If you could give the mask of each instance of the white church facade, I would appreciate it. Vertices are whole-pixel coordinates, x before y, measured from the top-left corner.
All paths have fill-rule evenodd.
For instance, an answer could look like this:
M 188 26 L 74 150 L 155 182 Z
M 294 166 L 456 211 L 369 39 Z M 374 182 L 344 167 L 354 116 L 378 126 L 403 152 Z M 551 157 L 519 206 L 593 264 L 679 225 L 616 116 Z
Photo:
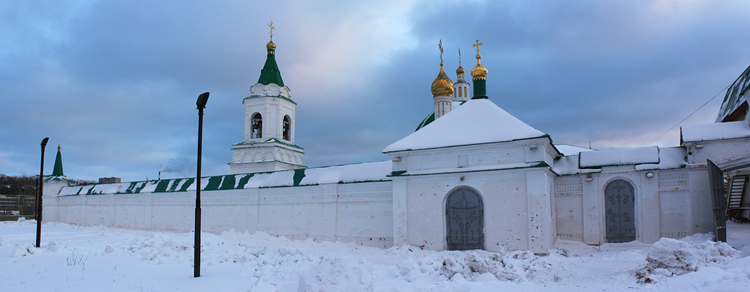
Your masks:
M 598 151 L 554 144 L 550 136 L 524 123 L 496 105 L 486 94 L 487 68 L 481 65 L 477 40 L 477 65 L 471 70 L 472 84 L 464 81 L 464 69 L 459 65 L 456 84 L 443 71 L 441 44 L 441 69 L 432 85 L 434 113 L 425 118 L 414 133 L 388 146 L 382 151 L 390 157 L 388 161 L 310 168 L 304 166 L 303 149 L 294 143 L 295 104 L 275 62 L 275 45 L 272 41 L 267 44 L 268 55 L 258 83 L 250 87 L 251 95 L 243 100 L 245 132 L 243 140 L 232 147 L 231 174 L 202 178 L 203 231 L 218 232 L 229 230 L 260 232 L 297 239 L 336 240 L 381 247 L 409 244 L 432 250 L 528 250 L 541 254 L 547 253 L 557 239 L 574 240 L 593 245 L 634 241 L 653 243 L 663 237 L 679 238 L 696 233 L 712 232 L 717 228 L 706 160 L 735 165 L 750 161 L 750 128 L 748 120 L 682 127 L 680 147 L 649 147 Z M 192 230 L 195 194 L 195 177 L 80 186 L 68 186 L 64 180 L 48 180 L 44 189 L 44 219 L 84 225 L 101 225 L 128 228 L 187 231 Z

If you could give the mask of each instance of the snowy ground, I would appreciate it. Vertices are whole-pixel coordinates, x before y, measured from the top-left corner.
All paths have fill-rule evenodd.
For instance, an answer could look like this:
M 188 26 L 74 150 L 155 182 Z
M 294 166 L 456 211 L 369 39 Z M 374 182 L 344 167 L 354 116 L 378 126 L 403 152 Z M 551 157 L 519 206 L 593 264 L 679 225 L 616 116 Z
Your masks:
M 193 234 L 128 230 L 99 227 L 82 227 L 58 223 L 45 223 L 43 227 L 42 248 L 34 248 L 36 225 L 34 221 L 0 222 L 0 291 L 388 291 L 623 291 L 627 290 L 652 291 L 750 291 L 750 224 L 728 224 L 729 244 L 709 242 L 709 235 L 697 235 L 679 240 L 663 239 L 652 246 L 636 242 L 621 244 L 607 244 L 597 247 L 559 240 L 550 256 L 538 256 L 522 251 L 499 253 L 481 252 L 423 251 L 413 245 L 383 249 L 331 242 L 293 241 L 261 233 L 251 234 L 228 232 L 218 235 L 206 233 L 202 235 L 202 277 L 193 279 Z

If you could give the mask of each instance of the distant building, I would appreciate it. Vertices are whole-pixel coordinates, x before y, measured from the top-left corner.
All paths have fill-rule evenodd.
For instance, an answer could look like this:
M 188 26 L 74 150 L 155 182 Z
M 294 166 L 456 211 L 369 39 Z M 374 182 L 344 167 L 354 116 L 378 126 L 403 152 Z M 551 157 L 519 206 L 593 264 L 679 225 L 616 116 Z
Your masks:
M 727 90 L 718 115 L 715 122 L 726 122 L 748 120 L 748 102 L 747 97 L 750 87 L 750 65 L 735 81 Z
M 121 183 L 121 178 L 117 177 L 103 177 L 98 179 L 100 185 L 101 184 Z
M 718 115 L 716 119 L 716 123 L 742 122 L 746 123 L 750 123 L 747 97 L 750 95 L 750 65 L 735 81 L 727 90 Z M 727 206 L 729 218 L 738 221 L 746 221 L 750 220 L 750 186 L 748 183 L 750 175 L 750 170 L 746 169 L 739 169 L 731 171 L 726 174 L 727 182 L 726 188 L 727 196 Z

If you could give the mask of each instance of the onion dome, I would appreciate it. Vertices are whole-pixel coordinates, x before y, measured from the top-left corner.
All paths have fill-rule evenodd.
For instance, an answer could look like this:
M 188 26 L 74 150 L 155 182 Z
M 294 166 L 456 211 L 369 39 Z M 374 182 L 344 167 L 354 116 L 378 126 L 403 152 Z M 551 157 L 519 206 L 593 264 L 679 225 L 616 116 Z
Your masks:
M 433 82 L 431 86 L 431 90 L 433 97 L 442 96 L 452 96 L 454 90 L 453 86 L 453 82 L 447 76 L 443 69 L 443 63 L 441 63 L 441 68 L 439 74 Z
M 456 74 L 464 74 L 465 72 L 465 70 L 460 66 L 459 66 L 456 71 Z
M 471 75 L 473 79 L 486 79 L 488 72 L 487 68 L 480 64 L 481 55 L 477 54 L 476 58 L 477 60 L 477 64 L 471 71 Z
M 275 50 L 276 48 L 276 46 L 271 40 L 266 46 L 268 50 Z

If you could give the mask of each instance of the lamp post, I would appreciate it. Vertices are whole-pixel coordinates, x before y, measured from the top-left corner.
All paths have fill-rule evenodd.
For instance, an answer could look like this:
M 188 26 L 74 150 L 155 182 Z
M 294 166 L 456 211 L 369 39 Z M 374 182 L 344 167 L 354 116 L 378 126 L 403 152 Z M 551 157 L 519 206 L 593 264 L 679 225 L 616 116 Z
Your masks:
M 209 92 L 205 92 L 199 96 L 196 103 L 199 117 L 198 134 L 197 167 L 196 190 L 195 224 L 194 258 L 194 277 L 200 277 L 200 258 L 201 236 L 201 203 L 200 199 L 201 185 L 201 168 L 202 146 L 203 111 L 208 100 Z
M 40 170 L 39 181 L 36 200 L 36 213 L 35 215 L 37 223 L 36 238 L 36 247 L 38 248 L 40 247 L 41 237 L 42 210 L 43 183 L 44 154 L 46 145 L 47 145 L 49 138 L 48 136 L 41 141 L 41 163 Z

